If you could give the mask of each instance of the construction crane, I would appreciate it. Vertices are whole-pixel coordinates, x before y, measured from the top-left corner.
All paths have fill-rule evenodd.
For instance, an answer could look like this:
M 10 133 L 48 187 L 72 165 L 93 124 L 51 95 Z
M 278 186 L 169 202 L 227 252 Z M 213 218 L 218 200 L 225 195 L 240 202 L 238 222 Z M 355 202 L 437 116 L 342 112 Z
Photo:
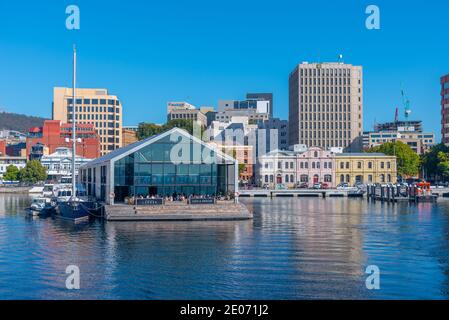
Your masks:
M 407 96 L 403 88 L 401 89 L 402 101 L 404 106 L 404 110 L 405 120 L 408 120 L 409 116 L 411 113 L 412 112 L 410 106 L 410 101 Z

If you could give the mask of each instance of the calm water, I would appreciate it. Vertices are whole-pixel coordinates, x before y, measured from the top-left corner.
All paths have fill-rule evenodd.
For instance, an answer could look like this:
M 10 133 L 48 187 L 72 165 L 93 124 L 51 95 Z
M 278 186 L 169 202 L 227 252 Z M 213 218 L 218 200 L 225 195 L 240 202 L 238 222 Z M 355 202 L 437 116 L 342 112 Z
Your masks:
M 449 201 L 441 200 L 437 204 L 401 205 L 371 204 L 364 200 L 293 198 L 243 200 L 255 213 L 255 220 L 242 222 L 104 223 L 98 222 L 76 226 L 56 220 L 27 217 L 23 210 L 31 202 L 27 196 L 0 195 L 0 299 L 277 299 L 351 299 L 393 298 L 444 299 L 449 298 Z M 75 292 L 65 289 L 65 268 L 69 265 L 79 265 L 81 272 L 81 290 Z M 381 289 L 377 291 L 366 290 L 364 271 L 367 265 L 377 265 L 381 271 Z

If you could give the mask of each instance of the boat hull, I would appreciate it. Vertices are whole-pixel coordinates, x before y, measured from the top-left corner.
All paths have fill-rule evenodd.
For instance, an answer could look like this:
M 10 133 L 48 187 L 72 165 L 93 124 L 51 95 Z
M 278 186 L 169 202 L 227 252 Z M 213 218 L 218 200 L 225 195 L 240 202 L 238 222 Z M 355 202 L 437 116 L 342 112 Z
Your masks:
M 73 202 L 69 201 L 67 202 L 59 202 L 57 209 L 57 216 L 62 219 L 76 222 L 89 220 L 89 218 L 91 215 L 90 210 L 94 209 L 94 202 Z

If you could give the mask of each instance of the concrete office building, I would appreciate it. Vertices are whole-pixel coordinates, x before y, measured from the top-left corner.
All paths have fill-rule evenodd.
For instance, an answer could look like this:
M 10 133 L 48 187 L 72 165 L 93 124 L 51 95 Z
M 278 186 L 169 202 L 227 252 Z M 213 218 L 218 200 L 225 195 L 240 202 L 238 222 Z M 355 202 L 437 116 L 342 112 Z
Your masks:
M 225 122 L 229 121 L 233 117 L 248 117 L 250 122 L 264 121 L 270 119 L 270 101 L 254 100 L 245 100 L 241 101 L 235 100 L 219 100 L 218 110 L 216 116 L 217 121 Z
M 122 105 L 117 96 L 109 94 L 107 89 L 83 89 L 81 88 L 76 90 L 77 95 L 75 104 L 76 120 L 78 124 L 93 124 L 100 138 L 100 154 L 104 155 L 122 146 Z M 71 123 L 73 107 L 72 88 L 54 88 L 53 105 L 53 120 L 59 120 L 66 123 Z
M 274 129 L 274 133 L 273 138 L 277 138 L 277 145 L 275 149 L 283 150 L 287 150 L 289 148 L 288 121 L 286 120 L 282 120 L 278 118 L 269 118 L 271 119 L 258 123 L 258 129 L 266 129 L 266 151 L 268 152 L 272 151 L 271 146 L 275 145 L 271 139 L 272 136 L 270 134 Z
M 442 141 L 445 145 L 449 146 L 449 73 L 448 75 L 441 77 L 441 117 L 442 115 L 441 123 L 442 127 L 441 129 Z
M 422 120 L 398 120 L 398 121 L 381 123 L 376 123 L 374 126 L 374 130 L 375 132 L 384 131 L 409 131 L 422 132 L 423 130 Z
M 192 120 L 196 122 L 203 127 L 207 127 L 207 117 L 198 109 L 194 106 L 186 102 L 167 102 L 167 121 L 182 119 L 188 120 Z
M 368 149 L 382 144 L 387 142 L 391 142 L 400 141 L 410 146 L 413 151 L 419 155 L 420 155 L 426 152 L 435 145 L 435 137 L 433 133 L 429 132 L 401 131 L 380 131 L 376 132 L 365 132 L 363 142 L 364 140 L 364 149 Z
M 356 151 L 361 149 L 362 145 L 363 119 L 363 78 L 362 67 L 339 63 L 310 63 L 304 62 L 296 67 L 290 75 L 289 80 L 289 141 L 290 145 L 299 144 L 304 144 L 310 147 L 315 146 L 327 149 L 333 147 L 342 147 L 349 151 Z
M 273 111 L 274 107 L 273 100 L 273 94 L 271 93 L 247 93 L 246 98 L 248 100 L 252 100 L 269 101 L 269 113 L 271 119 L 273 116 Z

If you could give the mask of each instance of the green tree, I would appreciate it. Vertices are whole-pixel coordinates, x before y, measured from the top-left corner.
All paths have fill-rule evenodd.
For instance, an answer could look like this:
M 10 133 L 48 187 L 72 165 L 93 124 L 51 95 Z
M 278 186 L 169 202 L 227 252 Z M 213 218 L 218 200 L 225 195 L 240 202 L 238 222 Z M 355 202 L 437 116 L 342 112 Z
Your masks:
M 19 170 L 16 166 L 12 165 L 9 165 L 7 168 L 5 173 L 3 177 L 3 180 L 8 181 L 18 181 Z
M 155 135 L 161 133 L 163 129 L 162 126 L 152 123 L 147 123 L 141 122 L 138 127 L 137 136 L 139 140 L 142 140 Z
M 444 165 L 440 166 L 441 161 L 445 158 L 441 155 L 445 153 L 447 158 L 449 154 L 449 147 L 448 147 L 441 143 L 432 147 L 429 151 L 421 155 L 421 166 L 425 173 L 427 178 L 431 180 L 438 180 L 444 176 L 442 170 L 444 170 Z
M 189 134 L 193 135 L 194 127 L 194 125 L 198 125 L 200 130 L 201 138 L 203 133 L 204 129 L 203 127 L 197 124 L 191 119 L 173 119 L 163 126 L 163 131 L 167 131 L 175 127 L 178 128 L 186 130 Z
M 400 141 L 394 142 L 388 142 L 378 146 L 371 148 L 366 151 L 371 153 L 378 152 L 388 155 L 392 156 L 396 156 L 397 160 L 397 170 L 399 175 L 403 177 L 413 177 L 417 176 L 419 172 L 420 162 L 420 157 L 406 144 Z
M 137 135 L 139 140 L 142 140 L 152 136 L 169 130 L 175 127 L 180 128 L 186 130 L 189 134 L 193 135 L 194 121 L 191 119 L 174 119 L 161 126 L 153 123 L 140 123 L 138 127 Z M 200 125 L 200 130 L 201 138 L 205 129 Z
M 445 179 L 447 179 L 449 176 L 449 153 L 447 153 L 440 151 L 437 156 L 439 160 L 439 163 L 437 164 L 437 168 L 439 175 Z
M 27 163 L 25 167 L 21 169 L 18 175 L 18 177 L 19 181 L 24 182 L 34 183 L 38 182 L 43 181 L 47 178 L 46 169 L 39 161 L 35 160 L 27 162 Z

